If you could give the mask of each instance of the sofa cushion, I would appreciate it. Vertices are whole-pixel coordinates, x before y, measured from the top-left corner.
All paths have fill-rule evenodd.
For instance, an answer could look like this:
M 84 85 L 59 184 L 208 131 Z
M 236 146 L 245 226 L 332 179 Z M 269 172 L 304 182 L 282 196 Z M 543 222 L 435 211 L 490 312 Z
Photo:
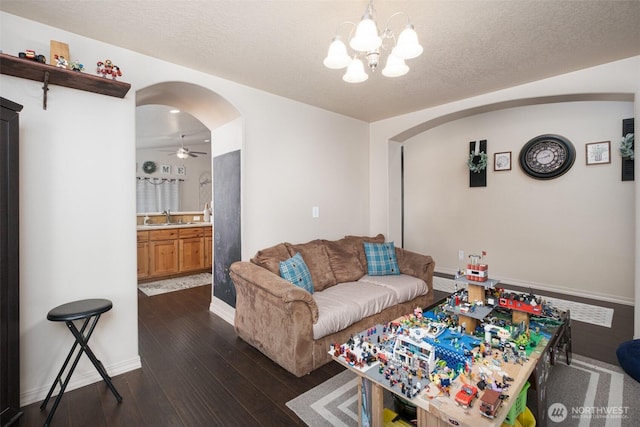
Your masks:
M 254 257 L 250 261 L 255 264 L 260 266 L 268 270 L 277 275 L 280 275 L 280 270 L 279 263 L 289 258 L 295 254 L 290 254 L 286 246 L 286 243 L 280 243 L 280 244 L 258 251 Z
M 316 292 L 313 296 L 318 308 L 318 320 L 313 326 L 314 339 L 318 339 L 342 330 L 366 317 L 376 314 L 398 303 L 395 292 L 383 286 L 362 281 L 337 284 L 320 292 Z
M 375 237 L 359 236 L 355 236 L 347 235 L 344 239 L 353 246 L 358 255 L 361 264 L 366 272 L 367 268 L 367 262 L 363 244 L 363 242 L 378 243 L 384 243 L 385 239 L 383 234 L 379 234 Z
M 328 255 L 331 268 L 335 278 L 338 283 L 356 281 L 362 277 L 366 272 L 365 267 L 361 264 L 358 251 L 355 247 L 353 243 L 346 239 L 341 239 L 336 241 L 323 241 Z
M 428 293 L 428 286 L 423 280 L 406 274 L 402 274 L 398 275 L 376 276 L 365 275 L 358 281 L 374 284 L 390 290 L 394 293 L 399 304 L 412 300 L 417 297 Z
M 314 291 L 314 288 L 311 276 L 306 264 L 300 253 L 297 253 L 289 259 L 279 263 L 280 276 L 297 286 L 306 290 L 313 295 Z
M 307 243 L 294 245 L 287 243 L 286 244 L 290 256 L 300 253 L 310 271 L 315 291 L 321 291 L 326 288 L 335 285 L 337 282 L 332 272 L 328 254 L 322 240 L 318 239 Z
M 364 248 L 367 261 L 367 274 L 371 276 L 400 275 L 400 270 L 397 262 L 394 244 L 393 242 L 381 243 L 376 243 L 364 242 Z

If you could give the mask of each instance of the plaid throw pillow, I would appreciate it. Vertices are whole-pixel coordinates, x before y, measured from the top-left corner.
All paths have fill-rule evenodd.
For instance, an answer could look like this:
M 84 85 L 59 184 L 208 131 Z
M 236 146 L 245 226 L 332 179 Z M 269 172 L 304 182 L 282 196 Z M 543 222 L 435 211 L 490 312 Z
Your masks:
M 394 244 L 394 242 L 380 243 L 375 243 L 363 242 L 367 263 L 368 275 L 372 276 L 395 275 L 400 275 L 400 270 L 397 261 Z
M 296 253 L 293 257 L 279 263 L 280 276 L 293 284 L 306 290 L 313 295 L 314 288 L 310 272 L 300 253 Z

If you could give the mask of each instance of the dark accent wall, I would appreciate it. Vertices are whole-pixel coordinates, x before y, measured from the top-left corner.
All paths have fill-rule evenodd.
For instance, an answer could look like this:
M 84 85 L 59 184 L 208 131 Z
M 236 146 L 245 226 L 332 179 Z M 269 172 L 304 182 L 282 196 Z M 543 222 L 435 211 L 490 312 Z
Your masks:
M 213 283 L 213 295 L 231 306 L 235 308 L 236 300 L 236 291 L 229 275 L 229 270 L 231 263 L 241 260 L 241 166 L 240 149 L 220 156 L 214 157 L 213 162 L 214 210 L 213 215 L 214 256 Z

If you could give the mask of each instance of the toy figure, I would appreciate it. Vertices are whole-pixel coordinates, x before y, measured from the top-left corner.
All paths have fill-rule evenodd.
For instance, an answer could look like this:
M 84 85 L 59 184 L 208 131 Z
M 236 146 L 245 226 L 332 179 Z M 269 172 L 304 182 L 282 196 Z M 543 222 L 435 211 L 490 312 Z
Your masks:
M 122 72 L 120 71 L 119 67 L 113 64 L 111 60 L 108 59 L 103 62 L 99 61 L 97 64 L 97 74 L 103 77 L 110 77 L 115 80 L 118 77 L 122 76 Z
M 67 60 L 63 57 L 65 56 L 57 55 L 57 54 L 54 56 L 56 60 L 56 65 L 57 67 L 67 69 L 69 64 Z
M 69 65 L 69 69 L 73 70 L 71 71 L 84 72 L 84 65 L 78 62 L 80 61 L 76 60 Z

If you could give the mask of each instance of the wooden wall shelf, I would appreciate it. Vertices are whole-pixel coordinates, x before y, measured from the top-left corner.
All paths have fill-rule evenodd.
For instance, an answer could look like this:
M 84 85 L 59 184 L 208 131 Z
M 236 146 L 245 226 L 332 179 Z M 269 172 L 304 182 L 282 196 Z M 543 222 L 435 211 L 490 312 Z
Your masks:
M 31 60 L 0 53 L 0 73 L 41 82 L 44 82 L 43 93 L 44 91 L 43 108 L 46 109 L 46 97 L 48 88 L 48 84 L 52 84 L 66 87 L 120 98 L 124 98 L 131 86 L 131 84 L 98 76 L 65 69 L 51 65 L 41 63 Z

